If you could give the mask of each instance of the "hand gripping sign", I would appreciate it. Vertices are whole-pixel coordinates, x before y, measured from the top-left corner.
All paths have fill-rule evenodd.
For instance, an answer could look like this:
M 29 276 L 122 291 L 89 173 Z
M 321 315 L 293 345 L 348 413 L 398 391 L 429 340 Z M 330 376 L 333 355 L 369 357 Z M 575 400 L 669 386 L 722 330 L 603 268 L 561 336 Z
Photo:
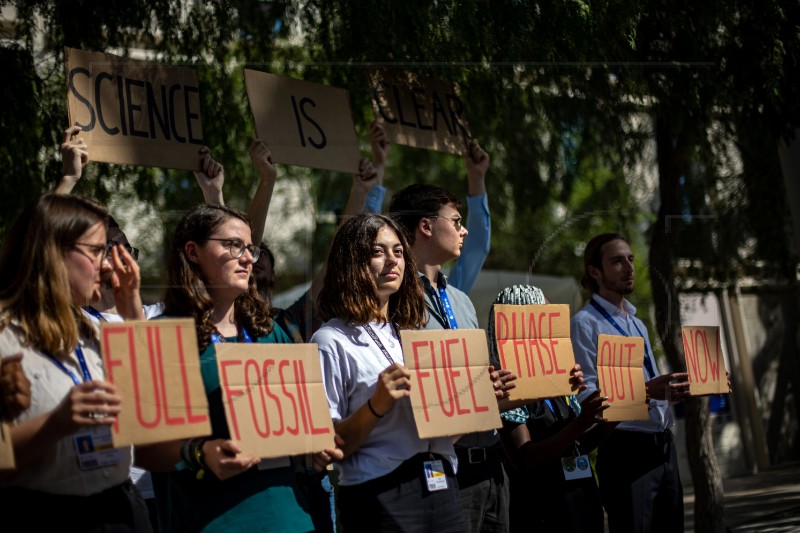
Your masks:
M 569 307 L 565 305 L 514 305 L 496 304 L 494 308 L 495 312 L 495 332 L 498 354 L 502 368 L 510 370 L 517 376 L 516 387 L 509 391 L 511 400 L 532 400 L 573 394 L 570 382 L 570 371 L 575 363 L 569 329 Z
M 70 123 L 80 126 L 90 148 L 93 161 L 190 170 L 198 170 L 198 149 L 204 144 L 200 116 L 200 103 L 197 73 L 194 69 L 139 61 L 108 54 L 65 48 L 68 111 Z
M 630 337 L 600 334 L 598 338 L 597 361 L 597 371 L 598 385 L 603 395 L 607 396 L 610 406 L 604 413 L 604 418 L 610 421 L 644 421 L 649 419 L 643 367 L 644 361 L 644 339 L 640 337 Z
M 249 454 L 269 458 L 318 452 L 335 446 L 333 427 L 323 383 L 317 344 L 258 344 L 220 343 L 214 345 L 222 390 L 222 397 L 231 437 Z
M 412 73 L 390 70 L 379 70 L 371 73 L 369 77 L 373 105 L 376 116 L 383 119 L 387 137 L 390 142 L 437 151 L 460 155 L 471 137 L 466 123 L 464 105 L 461 99 L 457 85 L 417 75 Z
M 249 103 L 254 119 L 257 134 L 269 147 L 275 162 L 352 173 L 356 173 L 359 167 L 360 153 L 347 90 L 253 70 L 245 69 L 244 74 Z
M 724 360 L 721 348 L 719 326 L 681 326 L 685 357 L 690 386 L 690 392 L 692 396 L 697 396 L 728 393 L 728 386 Z
M 483 330 L 454 329 L 450 330 L 404 330 L 400 332 L 406 366 L 412 373 L 410 394 L 413 413 L 419 435 L 421 439 L 495 429 L 502 425 L 492 383 L 488 371 L 489 362 L 486 336 Z
M 112 429 L 113 447 L 145 444 L 210 435 L 211 431 L 206 394 L 201 375 L 194 319 L 176 319 L 152 321 L 133 321 L 101 324 L 101 347 L 107 380 L 113 383 L 123 400 L 122 409 Z

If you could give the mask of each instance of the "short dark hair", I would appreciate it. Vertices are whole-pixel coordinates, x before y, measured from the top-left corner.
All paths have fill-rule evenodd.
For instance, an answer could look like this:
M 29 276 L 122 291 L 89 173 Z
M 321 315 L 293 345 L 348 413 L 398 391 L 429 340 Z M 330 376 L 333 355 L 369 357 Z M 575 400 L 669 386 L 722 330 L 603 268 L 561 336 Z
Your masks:
M 403 249 L 405 265 L 401 286 L 389 299 L 388 320 L 401 328 L 418 329 L 424 324 L 424 314 L 425 306 L 421 283 L 418 276 L 414 254 L 398 225 L 389 217 L 373 213 L 362 213 L 343 222 L 335 235 L 329 253 L 323 287 L 317 299 L 319 314 L 322 320 L 338 318 L 352 324 L 364 324 L 374 320 L 383 321 L 376 286 L 368 271 L 375 239 L 382 228 L 388 228 L 396 233 Z
M 589 267 L 592 266 L 601 270 L 603 257 L 602 252 L 602 247 L 609 242 L 616 240 L 621 240 L 628 243 L 627 238 L 620 234 L 614 233 L 604 233 L 594 237 L 588 242 L 584 251 L 584 271 L 581 280 L 581 285 L 585 288 L 595 293 L 599 291 L 599 286 L 596 280 L 589 275 Z
M 415 228 L 422 218 L 437 216 L 439 211 L 443 206 L 448 205 L 459 208 L 460 204 L 456 196 L 440 186 L 426 184 L 413 184 L 400 191 L 393 196 L 387 213 L 399 224 L 411 246 L 415 243 Z

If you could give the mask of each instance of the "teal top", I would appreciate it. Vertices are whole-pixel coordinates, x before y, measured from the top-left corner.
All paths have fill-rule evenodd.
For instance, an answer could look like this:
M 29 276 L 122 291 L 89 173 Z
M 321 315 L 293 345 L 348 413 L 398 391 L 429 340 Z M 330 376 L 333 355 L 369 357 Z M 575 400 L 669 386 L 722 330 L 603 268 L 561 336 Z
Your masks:
M 201 480 L 197 480 L 195 473 L 185 470 L 163 473 L 152 473 L 158 511 L 159 530 L 163 531 L 242 532 L 282 531 L 309 532 L 314 530 L 305 499 L 297 485 L 294 468 L 286 467 L 259 471 L 258 466 L 222 482 L 208 471 Z M 210 344 L 200 357 L 202 376 L 208 399 L 213 438 L 230 438 L 223 406 L 214 345 Z M 291 338 L 274 322 L 274 328 L 270 333 L 254 340 L 259 343 L 291 343 Z M 236 337 L 224 339 L 228 342 L 237 342 Z

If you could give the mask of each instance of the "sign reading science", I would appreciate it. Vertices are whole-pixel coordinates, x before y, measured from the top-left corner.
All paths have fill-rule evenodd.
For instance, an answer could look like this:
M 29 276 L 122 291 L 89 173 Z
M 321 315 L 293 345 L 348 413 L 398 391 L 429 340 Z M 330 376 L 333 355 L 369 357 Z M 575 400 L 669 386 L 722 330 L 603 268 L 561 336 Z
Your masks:
M 96 161 L 188 170 L 198 170 L 198 150 L 203 144 L 197 74 L 194 69 L 133 60 L 108 54 L 65 48 L 68 111 L 70 124 L 79 126 L 90 147 L 92 159 Z
M 343 89 L 253 70 L 245 69 L 244 73 L 248 99 L 254 118 L 257 135 L 268 145 L 275 162 L 343 172 L 354 173 L 358 172 L 360 157 L 359 146 L 352 117 L 348 92 Z
M 471 138 L 465 117 L 465 107 L 461 99 L 457 85 L 405 72 L 382 70 L 371 73 L 370 78 L 371 95 L 376 116 L 383 118 L 385 131 L 390 142 L 459 155 L 466 148 L 467 140 Z

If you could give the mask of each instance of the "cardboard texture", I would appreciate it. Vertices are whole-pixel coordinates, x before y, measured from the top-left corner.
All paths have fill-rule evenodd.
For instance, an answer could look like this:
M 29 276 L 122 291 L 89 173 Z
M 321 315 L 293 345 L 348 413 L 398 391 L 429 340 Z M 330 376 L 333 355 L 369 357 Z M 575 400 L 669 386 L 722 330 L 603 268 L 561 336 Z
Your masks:
M 231 344 L 221 343 L 215 345 L 223 402 L 231 436 L 246 453 L 266 458 L 271 458 L 317 452 L 334 447 L 334 432 L 322 379 L 318 348 L 316 344 Z
M 498 428 L 502 425 L 492 383 L 488 371 L 489 362 L 486 336 L 484 330 L 456 329 L 452 330 L 402 330 L 400 334 L 406 367 L 412 372 L 410 396 L 414 417 L 420 439 L 461 434 Z
M 378 70 L 369 74 L 369 81 L 375 115 L 383 118 L 385 131 L 389 141 L 400 144 L 459 155 L 464 151 L 471 136 L 465 117 L 465 108 L 457 85 L 407 72 L 391 70 Z
M 361 155 L 352 117 L 348 90 L 252 70 L 245 68 L 244 73 L 248 99 L 254 119 L 257 134 L 268 146 L 275 162 L 350 173 L 357 173 Z
M 575 363 L 570 334 L 570 313 L 568 305 L 517 305 L 495 304 L 495 336 L 501 367 L 512 371 L 517 375 L 516 387 L 509 392 L 511 400 L 532 400 L 573 394 L 569 379 L 569 373 Z
M 640 337 L 631 337 L 600 334 L 598 338 L 597 365 L 598 386 L 604 395 L 608 397 L 609 408 L 604 411 L 604 418 L 610 421 L 645 421 L 649 419 L 643 366 L 644 362 L 644 339 Z
M 193 319 L 174 319 L 176 320 L 136 321 L 101 324 L 101 347 L 107 380 L 114 383 L 123 400 L 121 413 L 112 428 L 113 447 L 146 444 L 211 435 L 207 398 L 201 375 L 195 325 Z
M 697 396 L 728 393 L 728 388 L 725 364 L 721 347 L 719 327 L 715 326 L 681 326 L 687 372 L 689 377 L 690 392 L 693 396 Z
M 4 422 L 0 422 L 0 470 L 11 469 L 15 469 L 15 459 L 12 441 L 11 440 L 10 425 Z
M 92 161 L 189 170 L 199 170 L 198 150 L 204 145 L 202 130 L 198 82 L 196 69 L 139 61 L 108 54 L 65 48 L 68 114 L 70 125 L 79 125 L 82 129 L 80 136 L 86 138 Z

